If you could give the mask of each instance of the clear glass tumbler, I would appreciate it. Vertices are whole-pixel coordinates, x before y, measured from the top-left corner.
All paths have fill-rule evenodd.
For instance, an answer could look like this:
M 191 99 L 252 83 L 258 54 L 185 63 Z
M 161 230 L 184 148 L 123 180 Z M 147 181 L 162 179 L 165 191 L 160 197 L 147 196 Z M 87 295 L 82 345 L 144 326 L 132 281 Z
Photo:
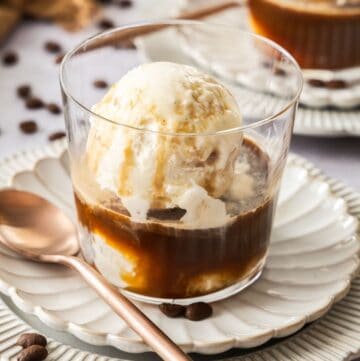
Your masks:
M 297 104 L 302 87 L 302 78 L 297 63 L 283 48 L 265 38 L 230 27 L 185 21 L 166 21 L 119 28 L 90 38 L 66 55 L 61 66 L 61 85 L 63 93 L 72 178 L 78 217 L 79 238 L 84 257 L 111 282 L 129 296 L 147 302 L 175 302 L 184 304 L 200 300 L 210 302 L 230 296 L 251 284 L 260 276 L 266 260 L 277 196 L 290 142 Z M 138 64 L 158 61 L 189 65 L 209 75 L 212 80 L 223 85 L 242 115 L 242 123 L 234 127 L 221 121 L 215 131 L 195 126 L 199 116 L 197 110 L 187 113 L 186 126 L 174 132 L 156 129 L 147 120 L 146 94 L 140 94 L 131 104 L 143 117 L 140 123 L 131 123 L 134 114 L 128 113 L 115 117 L 103 115 L 97 105 L 107 91 L 101 79 L 112 85 Z M 222 108 L 215 101 L 201 108 L 204 124 L 209 124 L 204 114 L 221 120 Z M 158 85 L 165 103 L 169 92 L 161 89 L 162 75 L 160 71 L 150 80 Z M 192 98 L 199 102 L 199 89 L 189 92 Z M 174 119 L 161 119 L 165 125 Z M 181 107 L 181 98 L 175 108 Z

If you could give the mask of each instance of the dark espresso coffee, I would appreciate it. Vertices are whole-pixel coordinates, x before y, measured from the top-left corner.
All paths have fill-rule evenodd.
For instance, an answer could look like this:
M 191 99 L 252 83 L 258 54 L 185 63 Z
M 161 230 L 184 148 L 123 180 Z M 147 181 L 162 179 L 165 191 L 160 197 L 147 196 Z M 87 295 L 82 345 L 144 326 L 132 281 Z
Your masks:
M 249 174 L 253 180 L 253 191 L 252 195 L 236 201 L 229 198 L 223 198 L 231 218 L 227 224 L 221 227 L 201 229 L 188 229 L 181 227 L 180 219 L 186 211 L 179 208 L 160 210 L 149 210 L 146 223 L 136 223 L 112 201 L 101 205 L 89 204 L 80 193 L 75 192 L 76 204 L 80 223 L 93 235 L 98 235 L 113 249 L 134 265 L 132 270 L 119 270 L 119 277 L 126 285 L 126 289 L 143 295 L 162 298 L 184 298 L 204 295 L 227 287 L 250 277 L 255 274 L 263 263 L 267 252 L 272 222 L 273 198 L 267 194 L 268 158 L 253 142 L 245 140 L 239 161 L 247 164 Z

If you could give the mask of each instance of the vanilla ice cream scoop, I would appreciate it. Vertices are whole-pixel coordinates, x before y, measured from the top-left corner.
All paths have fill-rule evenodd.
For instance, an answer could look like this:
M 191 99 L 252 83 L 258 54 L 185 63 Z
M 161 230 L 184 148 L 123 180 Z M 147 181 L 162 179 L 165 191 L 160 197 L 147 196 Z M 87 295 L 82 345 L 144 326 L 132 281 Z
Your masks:
M 93 116 L 87 147 L 87 163 L 90 170 L 99 186 L 116 194 L 134 219 L 140 221 L 145 220 L 149 209 L 158 209 L 179 207 L 187 211 L 181 222 L 197 227 L 219 226 L 228 220 L 224 203 L 218 199 L 229 190 L 234 176 L 234 162 L 238 155 L 242 138 L 240 132 L 230 132 L 217 137 L 216 133 L 241 126 L 242 118 L 235 99 L 227 89 L 211 76 L 204 73 L 193 67 L 169 62 L 155 62 L 139 66 L 132 70 L 111 87 L 102 100 L 92 107 L 93 112 L 111 121 Z

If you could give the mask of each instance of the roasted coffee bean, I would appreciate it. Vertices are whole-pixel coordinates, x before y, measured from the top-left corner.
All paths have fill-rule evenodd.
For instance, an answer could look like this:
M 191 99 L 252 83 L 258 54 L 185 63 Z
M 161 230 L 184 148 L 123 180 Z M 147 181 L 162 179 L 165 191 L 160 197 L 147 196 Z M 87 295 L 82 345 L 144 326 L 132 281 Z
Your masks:
M 25 349 L 26 348 L 33 345 L 39 345 L 44 347 L 47 345 L 47 341 L 45 337 L 42 335 L 35 333 L 24 333 L 19 337 L 17 341 L 17 345 L 18 345 Z
M 108 83 L 106 81 L 98 79 L 99 80 L 95 80 L 93 84 L 96 88 L 100 88 L 103 89 L 108 87 Z
M 45 50 L 51 53 L 58 53 L 62 51 L 62 48 L 59 43 L 58 43 L 54 41 L 47 41 L 44 45 Z
M 312 86 L 314 87 L 318 87 L 320 88 L 325 87 L 326 83 L 322 80 L 318 79 L 310 79 L 306 81 L 308 82 L 307 83 Z
M 48 355 L 48 352 L 46 348 L 42 346 L 38 345 L 32 345 L 25 349 L 20 353 L 18 357 L 18 361 L 40 361 L 45 360 Z
M 167 303 L 164 303 L 159 305 L 159 308 L 162 313 L 171 318 L 175 318 L 183 316 L 185 314 L 185 310 L 186 310 L 185 306 Z
M 66 133 L 62 131 L 58 131 L 58 132 L 53 133 L 49 135 L 48 140 L 50 141 L 54 141 L 62 138 L 66 136 Z
M 18 61 L 19 58 L 18 57 L 17 53 L 16 53 L 12 51 L 9 51 L 5 53 L 2 58 L 2 61 L 4 65 L 9 66 L 15 65 Z
M 31 87 L 28 85 L 22 85 L 17 88 L 17 94 L 20 98 L 24 99 L 28 98 L 31 94 Z
M 55 114 L 60 114 L 61 112 L 61 108 L 56 104 L 54 103 L 50 103 L 46 105 L 46 108 L 50 113 Z
M 198 321 L 203 320 L 211 316 L 212 314 L 212 308 L 209 304 L 202 302 L 198 302 L 190 305 L 186 307 L 185 316 L 188 319 L 194 321 Z
M 27 120 L 29 121 L 24 121 L 19 124 L 19 127 L 21 131 L 25 134 L 32 134 L 37 132 L 38 130 L 38 126 L 36 122 L 32 120 Z
M 120 0 L 119 2 L 119 6 L 122 8 L 127 8 L 132 7 L 133 3 L 131 0 Z
M 107 30 L 115 27 L 115 26 L 112 20 L 105 18 L 103 18 L 103 19 L 99 21 L 98 25 L 100 29 L 105 30 Z
M 39 98 L 35 97 L 31 97 L 26 100 L 26 107 L 29 109 L 39 109 L 44 107 L 44 102 Z
M 347 82 L 343 80 L 333 80 L 326 82 L 326 87 L 329 89 L 344 89 L 349 87 L 347 86 L 349 86 Z
M 55 59 L 55 63 L 58 64 L 60 64 L 62 61 L 65 55 L 64 53 L 57 55 Z

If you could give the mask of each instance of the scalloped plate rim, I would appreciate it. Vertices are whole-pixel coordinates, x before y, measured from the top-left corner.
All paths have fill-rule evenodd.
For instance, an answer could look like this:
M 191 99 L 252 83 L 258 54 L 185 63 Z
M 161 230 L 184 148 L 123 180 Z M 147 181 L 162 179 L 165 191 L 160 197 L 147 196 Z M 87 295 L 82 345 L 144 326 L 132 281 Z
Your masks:
M 9 285 L 5 293 L 1 288 L 1 292 L 7 294 L 17 307 L 25 312 L 35 315 L 46 324 L 50 324 L 47 322 L 50 318 L 56 322 L 50 326 L 59 330 L 66 331 L 78 338 L 87 342 L 97 345 L 110 345 L 132 353 L 139 353 L 148 351 L 148 349 L 141 339 L 130 339 L 119 335 L 92 330 L 77 324 L 70 321 L 65 321 L 54 315 L 44 307 L 35 305 L 25 299 L 21 298 L 16 287 L 10 285 L 2 280 L 0 281 L 4 286 Z M 320 309 L 304 316 L 297 316 L 294 321 L 282 329 L 289 331 L 289 335 L 298 331 L 306 324 L 319 318 L 328 312 L 334 304 L 341 300 L 349 291 L 351 285 L 351 281 L 356 275 L 360 267 L 358 263 L 357 271 L 351 272 L 345 280 L 346 286 L 334 295 L 328 296 L 323 305 Z M 259 346 L 265 342 L 255 343 L 251 346 L 238 345 L 243 342 L 235 336 L 229 336 L 227 339 L 223 338 L 218 342 L 210 341 L 208 342 L 192 340 L 180 345 L 188 352 L 194 352 L 208 354 L 202 348 L 211 346 L 212 349 L 217 348 L 216 352 L 211 351 L 211 354 L 222 352 L 234 347 L 249 348 Z M 35 149 L 39 154 L 33 156 L 31 167 L 23 168 L 22 171 L 29 171 L 33 170 L 38 162 L 45 159 L 51 159 L 55 158 L 60 160 L 66 149 L 64 140 L 61 140 L 45 147 Z M 283 337 L 287 333 L 278 336 L 279 330 L 275 328 L 271 330 L 264 330 L 260 333 L 249 337 L 246 341 L 248 343 L 257 339 L 263 338 L 268 335 L 267 341 L 272 338 Z M 309 162 L 294 154 L 290 154 L 289 161 L 299 166 L 296 161 L 304 162 L 310 167 L 318 171 L 318 177 L 322 172 Z M 23 151 L 0 161 L 0 168 L 13 159 L 20 158 L 25 154 L 32 151 Z M 7 182 L 11 183 L 14 176 L 20 172 L 20 170 L 13 171 L 13 174 Z M 95 337 L 97 341 L 90 341 L 90 337 Z M 309 174 L 312 179 L 316 177 Z M 335 194 L 331 188 L 330 193 Z M 121 345 L 116 344 L 120 341 Z M 356 257 L 359 263 L 359 257 L 357 257 Z

